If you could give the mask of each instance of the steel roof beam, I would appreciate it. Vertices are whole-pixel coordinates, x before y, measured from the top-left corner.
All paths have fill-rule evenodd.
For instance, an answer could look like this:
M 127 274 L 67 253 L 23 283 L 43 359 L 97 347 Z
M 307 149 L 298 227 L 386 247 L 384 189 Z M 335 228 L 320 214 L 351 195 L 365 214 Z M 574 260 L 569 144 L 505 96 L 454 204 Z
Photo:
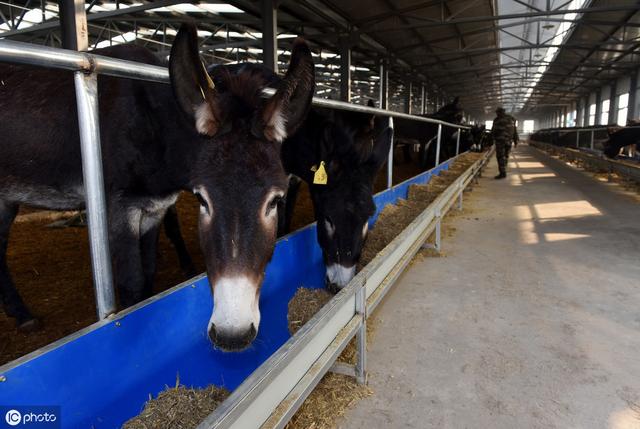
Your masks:
M 463 60 L 469 57 L 481 56 L 490 53 L 501 53 L 511 51 L 529 50 L 555 48 L 564 48 L 581 51 L 585 50 L 589 51 L 593 49 L 593 45 L 553 44 L 541 45 L 519 46 L 515 46 L 496 48 L 482 48 L 467 50 L 461 50 L 440 52 L 439 55 L 454 55 L 462 53 L 466 54 L 453 58 L 442 59 L 442 62 L 451 62 Z M 625 49 L 619 49 L 602 47 L 599 45 L 596 51 L 607 52 L 622 53 L 628 51 Z M 418 67 L 429 67 L 440 63 L 430 62 L 428 63 L 419 63 L 414 66 Z M 618 44 L 633 44 L 638 42 L 632 41 L 626 41 Z
M 433 22 L 421 24 L 411 24 L 407 26 L 390 28 L 376 29 L 361 29 L 366 33 L 372 32 L 376 34 L 416 28 L 433 28 L 447 25 L 486 22 L 524 18 L 547 17 L 545 16 L 563 15 L 569 13 L 583 14 L 624 11 L 638 11 L 638 4 L 634 5 L 623 5 L 609 6 L 564 10 L 558 11 L 522 13 L 488 16 L 461 18 L 455 19 L 448 21 Z
M 184 3 L 184 0 L 155 0 L 155 1 L 143 4 L 143 5 L 117 9 L 110 11 L 99 12 L 90 14 L 87 14 L 87 20 L 88 22 L 141 12 L 153 9 L 175 5 L 180 3 Z M 60 27 L 60 21 L 55 19 L 23 29 L 16 29 L 0 33 L 0 37 L 9 37 L 17 35 L 55 29 Z
M 638 10 L 638 5 L 636 5 L 636 9 L 628 14 L 627 14 L 626 18 L 607 34 L 605 34 L 605 40 L 606 40 L 622 28 L 628 20 L 629 21 Z M 596 52 L 597 52 L 597 48 L 593 48 L 587 55 L 587 58 L 582 60 L 571 70 L 567 74 L 568 77 L 579 68 L 585 66 L 585 61 L 590 57 Z M 600 67 L 606 67 L 607 70 L 616 69 L 616 67 L 614 67 L 610 64 L 604 64 Z M 613 61 L 616 62 L 623 58 L 628 54 L 622 54 Z M 566 80 L 566 77 L 561 79 L 560 83 L 557 83 L 556 87 L 563 84 Z M 573 88 L 572 88 L 575 92 L 579 87 L 584 85 L 584 81 L 581 84 Z M 630 53 L 637 49 L 638 45 L 637 45 L 629 50 L 629 54 Z M 602 70 L 598 70 L 595 74 L 599 74 Z M 558 51 L 558 55 L 560 55 L 562 51 Z

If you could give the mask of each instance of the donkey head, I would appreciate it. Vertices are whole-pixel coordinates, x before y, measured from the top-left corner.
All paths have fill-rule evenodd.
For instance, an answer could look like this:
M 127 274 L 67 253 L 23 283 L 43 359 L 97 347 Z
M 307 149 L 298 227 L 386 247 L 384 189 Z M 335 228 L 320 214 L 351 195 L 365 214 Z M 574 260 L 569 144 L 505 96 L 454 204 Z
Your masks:
M 455 97 L 450 103 L 445 105 L 438 110 L 434 116 L 447 122 L 454 123 L 461 123 L 463 118 L 463 110 L 461 106 L 459 101 L 459 97 Z
M 248 346 L 256 336 L 260 320 L 259 296 L 265 268 L 273 253 L 277 230 L 278 206 L 287 189 L 287 178 L 280 159 L 281 142 L 299 127 L 308 112 L 314 90 L 314 68 L 309 47 L 301 39 L 294 42 L 290 65 L 282 84 L 274 96 L 265 100 L 261 93 L 266 83 L 253 73 L 230 74 L 213 84 L 199 57 L 196 30 L 193 25 L 184 25 L 177 35 L 170 55 L 170 76 L 176 99 L 200 136 L 190 176 L 190 187 L 200 203 L 199 232 L 215 306 L 208 326 L 208 336 L 215 345 L 224 350 L 239 350 Z
M 326 156 L 325 162 L 328 179 L 326 185 L 312 185 L 310 191 L 316 216 L 318 240 L 322 249 L 326 267 L 326 284 L 331 291 L 339 291 L 354 277 L 356 268 L 368 230 L 368 220 L 374 214 L 375 206 L 373 199 L 373 182 L 378 171 L 387 158 L 391 142 L 392 132 L 387 118 L 375 118 L 369 115 L 341 113 L 335 113 L 330 125 L 326 129 L 323 139 Z

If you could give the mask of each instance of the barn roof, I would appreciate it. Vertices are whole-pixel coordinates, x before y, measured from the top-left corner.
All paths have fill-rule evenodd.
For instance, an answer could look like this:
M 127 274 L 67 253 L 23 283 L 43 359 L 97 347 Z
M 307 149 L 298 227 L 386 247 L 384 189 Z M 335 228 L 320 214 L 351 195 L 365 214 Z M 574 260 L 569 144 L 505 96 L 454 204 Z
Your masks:
M 304 35 L 314 47 L 318 66 L 319 96 L 336 96 L 339 90 L 340 44 L 352 45 L 352 88 L 355 102 L 377 97 L 379 86 L 379 65 L 382 60 L 389 62 L 391 108 L 403 109 L 408 84 L 414 84 L 414 104 L 418 104 L 419 88 L 424 84 L 432 98 L 460 96 L 466 109 L 477 115 L 487 114 L 500 104 L 513 111 L 534 112 L 545 107 L 568 103 L 611 80 L 637 68 L 640 24 L 640 2 L 627 0 L 316 0 L 280 1 L 278 11 L 278 39 L 281 67 L 286 66 L 290 39 L 299 34 Z M 136 0 L 86 0 L 91 48 L 135 41 L 166 55 L 181 22 L 197 20 L 204 58 L 209 62 L 262 61 L 261 4 L 252 0 L 232 0 L 227 2 L 163 0 L 150 1 Z M 57 3 L 44 0 L 0 1 L 0 37 L 60 46 Z

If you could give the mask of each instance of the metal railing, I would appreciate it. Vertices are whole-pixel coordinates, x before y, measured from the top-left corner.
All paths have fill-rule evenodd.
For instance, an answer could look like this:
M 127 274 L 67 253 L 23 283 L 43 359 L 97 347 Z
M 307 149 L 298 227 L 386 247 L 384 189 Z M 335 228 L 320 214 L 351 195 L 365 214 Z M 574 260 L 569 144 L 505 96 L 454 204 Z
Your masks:
M 610 179 L 613 172 L 624 178 L 640 183 L 640 165 L 633 165 L 633 163 L 606 158 L 601 155 L 595 155 L 584 151 L 576 150 L 575 148 L 561 147 L 538 141 L 531 141 L 529 144 L 534 147 L 556 155 L 560 155 L 566 159 L 578 163 L 588 169 L 592 169 L 596 171 L 607 172 Z
M 116 308 L 112 279 L 107 228 L 107 208 L 103 181 L 98 116 L 98 98 L 97 75 L 101 74 L 110 76 L 164 83 L 170 83 L 168 68 L 97 55 L 91 53 L 41 46 L 9 40 L 0 39 L 0 62 L 46 67 L 67 70 L 75 72 L 76 95 L 78 106 L 78 114 L 82 151 L 83 176 L 85 185 L 89 235 L 97 311 L 99 319 L 103 319 L 115 312 Z M 427 123 L 438 124 L 436 164 L 439 164 L 442 126 L 448 126 L 463 130 L 470 127 L 393 111 L 314 97 L 312 105 L 354 112 L 374 114 L 394 118 L 403 118 Z M 388 187 L 392 186 L 393 146 L 392 142 L 388 160 L 387 181 Z M 266 89 L 265 95 L 273 94 L 274 90 Z M 457 149 L 459 147 L 460 132 L 458 133 Z M 393 128 L 393 119 L 389 123 Z
M 600 131 L 605 131 L 609 128 L 606 126 L 593 126 L 591 127 L 569 127 L 549 128 L 538 130 L 533 134 L 539 133 L 543 133 L 548 134 L 564 132 L 565 133 L 576 133 L 576 142 L 575 147 L 580 149 L 580 137 L 581 133 L 590 133 L 589 148 L 591 150 L 595 150 L 595 132 Z

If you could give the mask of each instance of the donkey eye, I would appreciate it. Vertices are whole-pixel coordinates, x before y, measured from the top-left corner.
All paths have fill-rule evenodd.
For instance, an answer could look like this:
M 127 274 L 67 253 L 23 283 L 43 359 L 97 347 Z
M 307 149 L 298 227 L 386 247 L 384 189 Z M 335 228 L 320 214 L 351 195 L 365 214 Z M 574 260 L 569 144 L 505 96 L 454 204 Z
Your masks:
M 202 211 L 204 211 L 204 213 L 209 214 L 209 207 L 206 201 L 199 192 L 195 192 L 194 194 L 196 197 L 201 207 Z
M 271 212 L 272 210 L 277 209 L 278 204 L 282 202 L 284 198 L 280 195 L 276 195 L 276 196 L 272 198 L 269 202 L 267 206 L 266 215 L 268 216 Z
M 330 217 L 326 216 L 324 220 L 325 224 L 325 228 L 327 232 L 327 234 L 331 237 L 334 235 L 335 231 L 335 227 Z

